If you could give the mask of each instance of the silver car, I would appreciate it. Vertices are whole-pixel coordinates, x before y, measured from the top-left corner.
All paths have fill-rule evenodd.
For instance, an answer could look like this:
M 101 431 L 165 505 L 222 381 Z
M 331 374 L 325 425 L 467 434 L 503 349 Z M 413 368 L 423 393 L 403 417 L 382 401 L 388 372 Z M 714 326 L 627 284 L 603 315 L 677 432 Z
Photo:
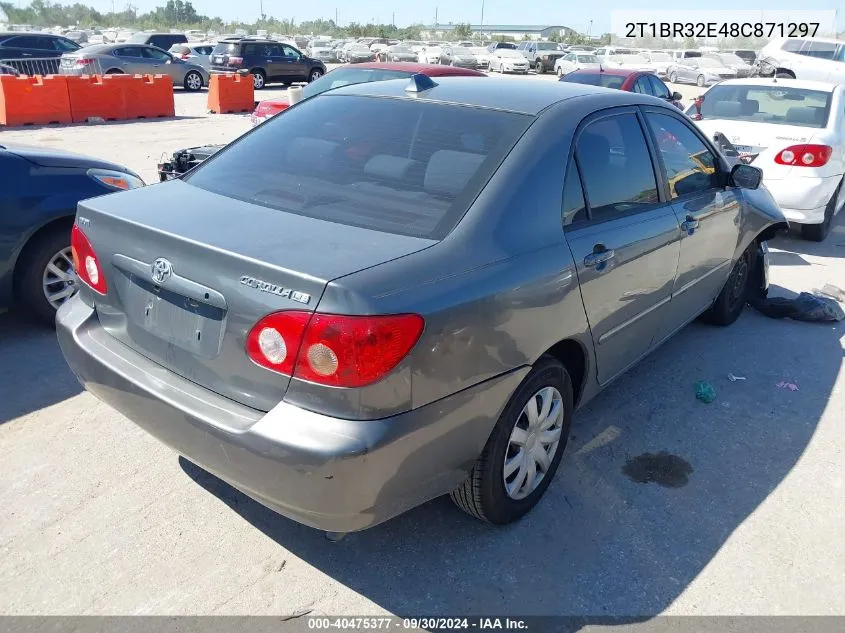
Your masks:
M 171 55 L 184 61 L 198 64 L 208 71 L 211 65 L 210 56 L 215 47 L 215 43 L 210 43 L 188 42 L 183 44 L 179 43 L 172 45 L 168 51 Z
M 709 57 L 691 57 L 679 59 L 668 67 L 668 78 L 671 83 L 692 83 L 702 87 L 711 85 L 727 79 L 735 79 L 737 75 L 736 71 L 724 65 L 720 60 Z
M 60 62 L 60 74 L 159 74 L 168 75 L 172 78 L 174 86 L 180 86 L 190 91 L 197 91 L 208 85 L 209 73 L 202 65 L 183 60 L 154 46 L 134 44 L 111 44 L 90 46 L 62 55 Z
M 406 79 L 343 86 L 306 100 L 238 139 L 179 180 L 80 202 L 71 240 L 81 289 L 57 314 L 58 341 L 74 373 L 88 390 L 189 459 L 281 514 L 318 529 L 342 533 L 366 528 L 449 492 L 462 510 L 491 523 L 508 523 L 526 514 L 544 495 L 565 452 L 574 411 L 695 318 L 726 326 L 739 318 L 748 297 L 767 289 L 767 240 L 787 224 L 753 165 L 729 166 L 711 143 L 680 110 L 652 96 L 560 82 L 538 82 L 529 90 L 508 82 L 416 76 Z

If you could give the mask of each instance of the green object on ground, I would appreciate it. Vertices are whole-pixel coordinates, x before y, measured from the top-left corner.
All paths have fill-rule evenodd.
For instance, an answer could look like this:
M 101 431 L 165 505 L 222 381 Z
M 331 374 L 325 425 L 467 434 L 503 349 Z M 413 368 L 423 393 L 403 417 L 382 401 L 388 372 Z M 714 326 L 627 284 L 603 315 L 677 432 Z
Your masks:
M 708 383 L 704 381 L 697 381 L 694 386 L 696 398 L 702 402 L 707 403 L 712 403 L 716 397 L 715 389 Z

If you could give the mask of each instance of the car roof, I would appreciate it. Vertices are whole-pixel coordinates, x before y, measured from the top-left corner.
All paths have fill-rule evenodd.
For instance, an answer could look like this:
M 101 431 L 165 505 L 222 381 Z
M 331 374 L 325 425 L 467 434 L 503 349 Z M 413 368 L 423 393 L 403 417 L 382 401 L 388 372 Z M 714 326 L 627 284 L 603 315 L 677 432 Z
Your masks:
M 365 62 L 367 63 L 354 64 L 354 68 L 406 71 L 412 73 L 423 73 L 430 77 L 439 76 L 487 76 L 483 73 L 475 70 L 435 64 L 426 64 L 411 62 Z
M 770 78 L 746 78 L 744 79 L 731 79 L 720 82 L 715 85 L 756 85 L 767 86 L 780 85 L 802 89 L 808 89 L 826 92 L 833 92 L 842 85 L 829 82 L 811 80 L 789 79 L 782 83 Z
M 518 83 L 492 79 L 483 82 L 467 77 L 441 77 L 434 88 L 418 93 L 405 91 L 410 82 L 403 79 L 353 84 L 328 91 L 321 96 L 334 96 L 349 95 L 411 99 L 503 110 L 526 114 L 535 115 L 552 105 L 572 98 L 591 95 L 603 95 L 604 103 L 612 106 L 614 101 L 624 104 L 630 104 L 633 93 L 629 93 L 575 83 L 557 82 L 537 82 L 528 90 Z M 652 103 L 651 99 L 643 98 L 643 103 Z
M 766 46 L 768 47 L 773 45 L 780 46 L 785 41 L 792 39 L 798 39 L 806 41 L 836 44 L 845 45 L 845 41 L 836 38 L 826 37 L 808 37 L 785 38 L 773 38 Z M 744 48 L 739 50 L 745 50 Z
M 617 76 L 626 77 L 645 72 L 640 70 L 617 68 L 606 68 L 602 67 L 601 69 L 593 68 L 581 69 L 574 72 L 581 74 L 600 75 L 598 74 Z

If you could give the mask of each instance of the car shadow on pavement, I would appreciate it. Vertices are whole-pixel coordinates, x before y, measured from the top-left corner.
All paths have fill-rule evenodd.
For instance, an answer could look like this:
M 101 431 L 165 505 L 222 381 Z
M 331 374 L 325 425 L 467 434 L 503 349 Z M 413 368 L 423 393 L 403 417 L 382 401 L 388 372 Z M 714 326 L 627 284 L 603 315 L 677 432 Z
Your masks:
M 54 329 L 33 322 L 13 313 L 0 314 L 0 424 L 67 399 L 81 392 L 82 388 L 67 365 L 60 350 Z
M 845 210 L 835 216 L 826 239 L 821 242 L 815 242 L 802 239 L 798 229 L 794 228 L 771 243 L 776 248 L 794 255 L 807 255 L 819 257 L 827 257 L 840 258 L 845 257 Z M 775 258 L 773 252 L 772 264 L 786 263 Z
M 842 339 L 845 325 L 770 320 L 749 308 L 735 325 L 726 329 L 693 323 L 576 414 L 572 438 L 557 475 L 541 503 L 519 523 L 502 527 L 489 526 L 467 516 L 442 497 L 378 526 L 331 544 L 321 533 L 279 516 L 182 457 L 179 462 L 186 474 L 291 553 L 390 612 L 402 615 L 505 614 L 649 617 L 663 612 L 705 568 L 734 532 L 782 482 L 804 452 L 820 422 L 843 361 Z M 717 394 L 709 405 L 695 399 L 694 382 L 708 381 Z M 745 379 L 731 382 L 728 373 Z

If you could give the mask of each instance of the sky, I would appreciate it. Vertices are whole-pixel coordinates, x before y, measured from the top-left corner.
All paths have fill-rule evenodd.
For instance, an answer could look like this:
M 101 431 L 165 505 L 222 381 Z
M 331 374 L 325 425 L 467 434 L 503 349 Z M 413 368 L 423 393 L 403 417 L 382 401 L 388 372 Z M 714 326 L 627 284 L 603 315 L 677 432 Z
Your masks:
M 442 0 L 416 0 L 412 2 L 393 0 L 312 0 L 302 3 L 285 0 L 263 0 L 264 11 L 267 15 L 301 21 L 319 18 L 334 19 L 336 9 L 339 23 L 344 25 L 350 22 L 366 23 L 372 21 L 389 24 L 393 19 L 399 27 L 414 23 L 433 24 L 437 12 L 437 21 L 442 24 L 465 22 L 480 23 L 483 1 L 485 24 L 537 24 L 539 19 L 543 24 L 566 26 L 586 33 L 592 20 L 592 34 L 609 32 L 611 28 L 611 11 L 616 10 L 645 10 L 653 18 L 654 12 L 668 7 L 666 0 L 641 0 L 635 4 L 620 0 L 593 0 L 589 2 L 565 3 L 560 0 L 534 0 L 529 3 L 510 0 L 462 0 L 449 2 Z M 199 13 L 228 20 L 238 19 L 250 22 L 258 18 L 262 0 L 192 0 L 194 6 Z M 796 0 L 734 0 L 733 2 L 691 3 L 686 8 L 706 8 L 713 13 L 713 19 L 719 19 L 719 9 L 770 10 L 794 10 L 802 4 Z M 839 31 L 845 30 L 845 7 L 842 0 L 816 0 L 803 8 L 835 10 L 840 8 L 837 26 Z M 142 11 L 147 11 L 160 4 L 164 4 L 164 0 L 130 0 Z M 112 0 L 79 0 L 103 11 L 111 11 Z M 127 0 L 113 0 L 119 10 Z M 76 0 L 59 0 L 64 4 Z

